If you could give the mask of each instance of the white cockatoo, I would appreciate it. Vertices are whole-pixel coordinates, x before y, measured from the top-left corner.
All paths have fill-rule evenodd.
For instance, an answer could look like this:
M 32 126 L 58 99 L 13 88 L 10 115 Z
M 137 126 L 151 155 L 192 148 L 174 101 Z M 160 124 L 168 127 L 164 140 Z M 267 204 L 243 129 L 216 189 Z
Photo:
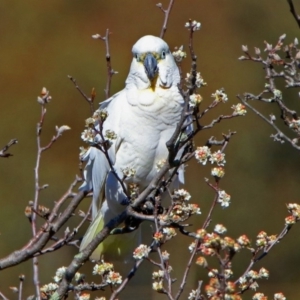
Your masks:
M 141 193 L 157 174 L 159 165 L 168 158 L 166 143 L 174 132 L 181 116 L 184 101 L 179 91 L 180 74 L 177 66 L 166 42 L 158 37 L 148 35 L 139 39 L 132 48 L 133 58 L 124 89 L 99 105 L 101 111 L 107 111 L 107 117 L 103 124 L 103 134 L 108 133 L 114 136 L 108 151 L 111 162 L 120 179 L 124 177 L 124 170 L 131 170 L 132 176 L 127 176 L 124 183 L 128 188 L 130 184 L 136 184 Z M 81 251 L 91 241 L 107 222 L 122 212 L 126 207 L 123 200 L 127 198 L 119 182 L 113 173 L 103 152 L 92 146 L 82 156 L 82 160 L 87 162 L 85 169 L 85 182 L 80 189 L 88 191 L 93 190 L 92 217 L 93 220 L 84 237 L 80 247 Z M 134 232 L 129 234 L 111 235 L 97 248 L 91 257 L 92 259 L 99 260 L 103 252 L 122 254 L 124 247 L 129 247 L 132 251 L 136 245 L 132 243 L 131 235 L 138 235 Z

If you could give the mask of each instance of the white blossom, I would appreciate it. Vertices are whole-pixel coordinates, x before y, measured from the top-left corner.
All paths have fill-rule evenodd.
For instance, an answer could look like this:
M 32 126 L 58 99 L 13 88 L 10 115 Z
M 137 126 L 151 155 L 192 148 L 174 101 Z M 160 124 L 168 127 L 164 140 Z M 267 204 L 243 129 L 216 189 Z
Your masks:
M 197 106 L 202 102 L 202 98 L 200 94 L 192 94 L 191 96 L 190 94 L 189 101 L 190 99 L 189 104 L 192 109 L 193 108 Z
M 144 259 L 142 258 L 148 257 L 149 254 L 151 250 L 151 248 L 146 245 L 142 244 L 136 248 L 133 253 L 133 258 L 137 260 Z
M 218 198 L 217 202 L 221 204 L 222 207 L 228 207 L 230 203 L 231 196 L 228 194 L 223 190 L 222 190 L 218 192 Z
M 226 162 L 225 157 L 225 153 L 224 153 L 219 150 L 216 152 L 212 153 L 209 159 L 209 160 L 213 165 L 213 163 L 217 163 L 218 166 L 224 166 L 224 165 Z
M 207 161 L 211 154 L 211 152 L 210 148 L 206 146 L 201 146 L 203 147 L 197 147 L 197 149 L 195 151 L 195 157 L 198 162 L 204 165 L 208 162 Z
M 66 271 L 66 267 L 62 267 L 58 269 L 57 270 L 55 276 L 53 278 L 56 283 L 59 283 L 62 279 Z
M 175 190 L 174 192 L 174 196 L 176 200 L 189 201 L 191 197 L 191 196 L 187 191 L 183 189 L 178 189 L 180 190 Z
M 113 271 L 109 271 L 109 272 L 105 278 L 105 282 L 106 282 L 113 285 L 120 284 L 122 283 L 122 276 L 118 273 Z
M 234 111 L 235 112 L 232 114 L 237 115 L 243 116 L 246 115 L 247 111 L 246 108 L 243 104 L 239 103 L 235 105 L 234 105 L 231 107 Z
M 181 62 L 185 57 L 186 59 L 186 53 L 187 52 L 183 51 L 183 46 L 181 46 L 177 49 L 179 50 L 174 51 L 172 54 L 177 62 Z
M 226 93 L 225 94 L 224 90 L 220 89 L 222 90 L 216 90 L 216 92 L 212 94 L 212 97 L 216 99 L 214 100 L 218 102 L 222 102 L 224 103 L 228 101 L 228 97 Z
M 219 234 L 223 234 L 227 232 L 227 229 L 223 226 L 225 225 L 220 224 L 217 224 L 214 229 L 215 232 Z

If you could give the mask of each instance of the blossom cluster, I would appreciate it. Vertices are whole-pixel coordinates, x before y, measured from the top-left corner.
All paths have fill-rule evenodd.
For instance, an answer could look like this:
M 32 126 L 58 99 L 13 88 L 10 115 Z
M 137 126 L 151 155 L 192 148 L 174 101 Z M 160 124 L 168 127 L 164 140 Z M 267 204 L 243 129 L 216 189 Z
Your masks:
M 189 101 L 189 106 L 192 108 L 197 107 L 202 101 L 203 100 L 201 95 L 199 94 L 192 94 L 191 96 L 190 94 Z
M 225 153 L 224 153 L 219 150 L 213 153 L 212 153 L 210 148 L 207 146 L 203 146 L 201 147 L 197 147 L 194 154 L 197 161 L 203 165 L 206 165 L 207 161 L 210 161 L 212 165 L 213 164 L 215 163 L 219 166 L 224 166 L 226 162 L 225 157 Z
M 142 259 L 147 258 L 151 250 L 151 248 L 146 245 L 142 244 L 136 248 L 133 253 L 133 258 L 137 260 L 141 260 Z
M 196 264 L 208 270 L 209 283 L 204 287 L 206 295 L 210 299 L 218 299 L 220 298 L 215 298 L 223 289 L 222 285 L 226 285 L 225 291 L 226 291 L 225 299 L 243 299 L 238 295 L 240 294 L 234 282 L 228 280 L 233 276 L 233 272 L 231 268 L 231 264 L 229 261 L 224 267 L 221 272 L 215 268 L 209 268 L 207 260 L 204 256 L 212 256 L 216 254 L 220 255 L 221 250 L 229 251 L 230 253 L 234 253 L 238 251 L 242 248 L 249 248 L 250 244 L 249 238 L 244 234 L 235 240 L 230 237 L 221 237 L 226 232 L 226 228 L 221 224 L 217 224 L 215 227 L 214 232 L 208 233 L 203 229 L 198 229 L 197 234 L 198 242 L 196 239 L 189 247 L 190 252 L 196 251 L 202 253 L 196 260 Z M 238 279 L 238 284 L 239 284 L 238 288 L 242 291 L 250 289 L 255 290 L 258 288 L 257 280 L 262 279 L 269 279 L 269 271 L 262 267 L 259 271 L 251 270 Z M 188 298 L 189 299 L 196 299 L 197 294 L 199 294 L 199 290 L 192 290 Z M 282 293 L 276 293 L 273 299 L 285 299 Z M 226 281 L 222 280 L 223 277 Z
M 127 178 L 134 177 L 136 173 L 136 170 L 135 169 L 130 167 L 125 167 L 127 168 L 122 169 L 122 172 L 124 176 L 125 177 Z
M 218 197 L 217 202 L 220 203 L 221 206 L 225 208 L 229 206 L 231 198 L 232 197 L 223 190 L 219 190 L 221 191 L 218 191 Z
M 300 127 L 300 119 L 293 119 L 289 120 L 289 128 L 293 129 L 294 131 L 298 131 Z
M 166 227 L 164 228 L 163 229 L 163 233 L 165 236 L 167 241 L 168 240 L 169 240 L 177 235 L 176 230 L 174 228 L 170 227 Z
M 54 278 L 53 276 L 54 283 L 45 284 L 40 288 L 41 296 L 42 299 L 47 299 L 58 289 L 59 285 L 58 285 L 61 281 L 65 275 L 67 268 L 63 266 L 63 267 L 58 268 L 56 272 Z M 75 282 L 78 283 L 81 281 L 84 276 L 84 275 L 78 272 L 77 271 L 74 277 Z
M 114 268 L 113 264 L 105 262 L 102 260 L 100 264 L 96 264 L 93 269 L 93 275 L 98 275 L 102 276 L 103 283 L 109 284 L 110 285 L 114 285 L 121 284 L 122 282 L 122 277 L 119 273 L 114 271 Z
M 240 277 L 238 281 L 240 290 L 244 290 L 251 289 L 255 291 L 259 286 L 257 282 L 257 280 L 262 279 L 268 279 L 269 277 L 269 271 L 266 269 L 262 267 L 259 271 L 251 270 L 247 272 L 248 273 L 241 277 Z
M 291 203 L 287 204 L 287 206 L 289 213 L 291 213 L 291 215 L 285 218 L 285 224 L 288 225 L 292 225 L 299 221 L 300 217 L 300 205 L 297 203 Z
M 177 62 L 181 62 L 184 58 L 186 58 L 187 55 L 185 51 L 183 51 L 183 46 L 181 46 L 177 49 L 175 49 L 175 51 L 171 54 L 175 57 L 174 58 Z
M 183 189 L 178 189 L 180 190 L 175 190 L 173 196 L 173 205 L 172 209 L 168 214 L 161 217 L 164 221 L 170 221 L 176 223 L 183 221 L 187 219 L 192 215 L 197 214 L 201 214 L 201 212 L 200 207 L 196 204 L 186 203 L 190 200 L 191 196 L 187 191 Z
M 161 270 L 155 271 L 152 273 L 152 277 L 154 280 L 153 284 L 152 285 L 153 290 L 157 291 L 158 292 L 162 292 L 164 290 L 163 285 L 163 280 L 166 274 L 164 273 L 170 273 L 172 271 L 172 267 L 170 266 L 169 266 L 165 269 L 167 270 Z
M 276 242 L 277 238 L 277 236 L 275 235 L 269 235 L 269 237 L 265 231 L 260 231 L 257 236 L 256 241 L 256 246 L 259 247 L 264 247 L 273 243 Z
M 196 231 L 196 240 L 191 243 L 188 248 L 191 253 L 196 250 L 194 249 L 197 247 L 196 251 L 200 253 L 205 256 L 212 256 L 221 251 L 219 250 L 229 251 L 232 253 L 238 252 L 242 248 L 250 248 L 250 241 L 246 235 L 241 236 L 235 240 L 232 238 L 224 235 L 227 230 L 222 224 L 217 224 L 214 229 L 215 232 L 209 233 L 204 229 L 200 229 Z M 206 268 L 207 267 L 207 263 L 206 259 L 202 256 L 197 259 L 196 264 Z M 230 272 L 231 271 L 225 271 Z
M 165 165 L 166 161 L 165 159 L 162 159 L 158 161 L 157 162 L 155 167 L 157 171 L 158 173 L 164 165 Z
M 215 277 L 211 277 L 213 278 L 210 278 L 209 282 L 205 287 L 205 292 L 209 299 L 219 299 L 221 298 L 217 297 L 222 286 L 222 284 L 219 278 Z M 239 295 L 235 293 L 236 289 L 235 283 L 231 281 L 226 281 L 226 294 L 225 294 L 223 299 L 230 299 L 239 300 L 243 299 Z
M 225 94 L 224 89 L 219 89 L 221 90 L 216 90 L 216 92 L 212 94 L 212 96 L 215 100 L 217 102 L 222 102 L 224 103 L 228 101 L 228 97 L 226 93 Z
M 44 299 L 48 299 L 48 296 L 51 296 L 58 288 L 58 284 L 56 283 L 49 283 L 44 285 L 40 288 L 41 296 Z
M 193 86 L 193 82 L 195 79 L 195 83 L 194 83 L 197 88 L 199 88 L 206 85 L 206 83 L 202 77 L 200 73 L 201 72 L 197 72 L 196 74 L 196 78 L 193 77 L 195 76 L 191 73 L 187 73 L 186 76 L 185 80 L 188 85 L 189 86 Z
M 245 116 L 247 112 L 246 109 L 246 108 L 243 104 L 239 103 L 237 104 L 232 106 L 231 108 L 234 110 L 233 115 L 236 116 Z
M 196 21 L 196 20 L 193 21 L 189 20 L 189 21 L 185 23 L 185 27 L 193 31 L 195 31 L 200 30 L 201 26 L 201 23 Z
M 108 115 L 108 113 L 106 109 L 99 109 L 94 112 L 92 117 L 87 118 L 85 121 L 85 125 L 86 129 L 81 133 L 81 139 L 85 142 L 89 144 L 96 144 L 100 142 L 101 141 L 100 132 L 99 132 L 101 127 L 102 128 L 99 124 L 101 124 L 107 119 Z M 116 133 L 112 130 L 108 129 L 104 131 L 104 137 L 108 143 L 109 146 L 117 137 Z M 62 128 L 66 131 L 68 129 Z

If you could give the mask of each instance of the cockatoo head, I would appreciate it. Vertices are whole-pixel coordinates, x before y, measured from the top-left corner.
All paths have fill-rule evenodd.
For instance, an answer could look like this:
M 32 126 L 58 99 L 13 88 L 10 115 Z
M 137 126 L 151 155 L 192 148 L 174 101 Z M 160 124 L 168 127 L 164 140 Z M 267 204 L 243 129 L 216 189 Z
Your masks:
M 165 88 L 169 88 L 173 85 L 177 86 L 180 79 L 178 68 L 166 42 L 160 38 L 148 35 L 139 39 L 134 45 L 132 49 L 133 57 L 129 74 L 126 83 L 134 83 L 137 88 L 142 90 L 143 89 L 159 87 Z

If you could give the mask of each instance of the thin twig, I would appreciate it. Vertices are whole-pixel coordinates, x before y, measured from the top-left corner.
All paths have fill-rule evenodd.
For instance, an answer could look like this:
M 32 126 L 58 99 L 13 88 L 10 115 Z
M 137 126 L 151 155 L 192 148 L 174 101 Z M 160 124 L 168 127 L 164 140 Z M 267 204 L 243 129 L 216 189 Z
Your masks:
M 290 12 L 291 12 L 298 25 L 299 29 L 300 27 L 300 17 L 297 13 L 296 11 L 292 0 L 287 0 L 288 3 L 290 8 Z
M 4 300 L 9 300 L 7 297 L 6 298 L 2 292 L 0 292 L 0 297 Z
M 91 113 L 92 115 L 94 112 L 94 105 L 95 91 L 96 90 L 92 89 L 91 97 L 88 97 L 79 86 L 77 83 L 76 79 L 69 75 L 68 74 L 68 78 L 71 80 L 75 87 L 83 97 L 88 103 L 90 107 Z
M 116 73 L 115 72 L 112 68 L 111 63 L 111 58 L 109 46 L 109 37 L 110 33 L 108 28 L 106 31 L 105 41 L 106 51 L 107 73 L 107 81 L 105 91 L 106 99 L 108 99 L 110 97 L 111 83 L 112 76 Z
M 155 6 L 159 7 L 164 14 L 164 20 L 163 25 L 161 29 L 160 38 L 163 38 L 165 33 L 167 29 L 167 25 L 170 13 L 172 9 L 173 5 L 175 1 L 176 0 L 170 0 L 169 4 L 167 9 L 164 9 L 161 3 L 159 3 Z
M 125 211 L 119 215 L 108 222 L 104 227 L 86 247 L 79 254 L 75 256 L 71 263 L 67 268 L 65 275 L 62 280 L 56 292 L 52 295 L 50 299 L 53 300 L 63 299 L 68 291 L 69 290 L 69 286 L 75 274 L 79 269 L 89 258 L 92 253 L 104 239 L 108 236 L 112 229 L 113 229 L 123 222 L 124 222 L 127 216 L 127 212 Z
M 199 240 L 197 238 L 196 243 L 196 244 L 192 252 L 186 267 L 184 272 L 182 280 L 180 286 L 176 295 L 174 298 L 176 300 L 178 300 L 180 297 L 184 289 L 191 266 L 198 249 Z
M 285 225 L 285 226 L 281 232 L 276 239 L 264 248 L 263 253 L 258 257 L 256 257 L 256 255 L 252 258 L 248 266 L 244 272 L 240 277 L 242 277 L 246 276 L 248 272 L 252 269 L 253 265 L 259 261 L 266 256 L 275 245 L 279 243 L 279 241 L 283 239 L 285 237 L 292 227 L 292 225 Z M 235 282 L 236 285 L 239 281 L 239 279 L 238 278 Z M 258 253 L 259 252 L 255 253 L 258 254 Z
M 122 281 L 121 285 L 116 289 L 115 289 L 109 299 L 112 300 L 116 299 L 117 295 L 123 290 L 128 283 L 133 277 L 135 274 L 137 270 L 144 260 L 139 260 L 137 261 L 136 261 L 133 267 L 130 271 L 126 278 Z
M 77 227 L 74 228 L 71 233 L 66 234 L 65 237 L 62 238 L 56 241 L 55 243 L 48 247 L 42 250 L 41 250 L 34 255 L 35 257 L 38 256 L 42 255 L 46 253 L 52 252 L 57 250 L 65 245 L 71 245 L 77 247 L 78 240 L 76 241 L 71 242 L 73 238 L 81 227 L 86 221 L 88 218 L 89 217 L 92 206 L 92 204 L 91 204 L 88 211 L 83 218 Z
M 239 95 L 237 95 L 237 97 L 243 104 L 249 108 L 254 112 L 261 118 L 276 130 L 276 135 L 272 135 L 272 136 L 274 139 L 275 140 L 284 140 L 288 142 L 295 148 L 298 150 L 300 150 L 300 146 L 299 146 L 295 143 L 275 125 L 273 121 L 270 120 L 261 113 L 256 109 L 252 106 L 244 99 Z
M 208 214 L 202 226 L 203 229 L 206 229 L 209 225 L 211 221 L 211 217 L 214 209 L 217 203 L 219 196 L 218 191 L 219 191 L 218 187 L 218 183 L 216 183 L 216 186 L 214 186 L 208 182 L 207 183 L 215 192 L 215 196 L 211 206 Z
M 19 278 L 19 283 L 18 296 L 18 300 L 22 300 L 23 296 L 22 298 L 23 288 L 23 284 L 25 277 L 24 275 L 20 275 Z
M 82 200 L 86 197 L 87 193 L 85 192 L 79 192 L 73 198 L 70 203 L 56 221 L 50 224 L 49 221 L 45 222 L 45 223 L 37 233 L 24 247 L 19 250 L 15 251 L 4 258 L 0 259 L 0 270 L 2 270 L 19 264 L 32 258 L 37 253 L 43 249 L 43 248 L 52 237 L 67 221 L 72 215 Z M 50 215 L 49 219 L 53 219 L 55 216 L 51 216 L 53 212 Z
M 34 201 L 33 201 L 31 221 L 32 236 L 35 237 L 37 236 L 37 227 L 36 223 L 38 207 L 38 203 L 40 191 L 44 189 L 46 185 L 40 187 L 39 178 L 39 174 L 40 162 L 42 153 L 50 148 L 53 144 L 62 134 L 58 128 L 56 135 L 52 137 L 51 141 L 44 147 L 41 146 L 41 135 L 44 122 L 46 114 L 46 109 L 45 107 L 51 98 L 48 92 L 44 87 L 41 93 L 42 97 L 39 102 L 41 105 L 41 110 L 40 119 L 37 125 L 36 136 L 37 134 L 37 155 L 36 162 L 34 170 L 35 186 Z M 33 279 L 36 291 L 36 297 L 40 300 L 40 284 L 39 277 L 38 258 L 33 256 Z
M 168 269 L 168 261 L 164 260 L 161 249 L 161 244 L 156 242 L 154 239 L 153 243 L 157 245 L 157 252 L 160 259 L 160 261 L 159 268 L 163 271 L 165 280 L 167 281 L 168 288 L 167 289 L 165 292 L 168 296 L 169 299 L 173 299 L 172 292 L 172 279 L 170 275 L 170 273 Z M 159 200 L 157 199 L 155 199 L 155 203 L 154 218 L 155 228 L 156 232 L 161 232 L 162 228 L 162 226 L 159 226 L 158 217 L 158 210 Z M 171 200 L 172 200 L 171 194 L 170 196 Z
M 0 150 L 0 157 L 4 157 L 7 158 L 11 156 L 13 156 L 13 154 L 9 153 L 5 153 L 11 146 L 18 143 L 18 140 L 16 139 L 12 139 L 11 141 Z
M 195 300 L 203 299 L 201 297 L 201 288 L 203 283 L 202 279 L 201 281 L 198 281 L 198 286 L 196 292 L 197 290 Z
M 41 104 L 41 115 L 40 120 L 37 124 L 37 153 L 36 164 L 34 169 L 35 185 L 35 191 L 33 207 L 33 211 L 31 219 L 32 236 L 35 237 L 37 232 L 36 223 L 37 214 L 34 212 L 38 210 L 38 205 L 39 193 L 41 189 L 40 187 L 39 180 L 39 170 L 41 155 L 43 150 L 42 150 L 40 137 L 41 135 L 43 124 L 45 117 L 46 111 L 44 103 L 42 106 Z M 39 277 L 38 258 L 34 257 L 32 262 L 33 266 L 33 281 L 35 286 L 36 296 L 39 300 L 40 298 L 40 284 Z
M 101 36 L 100 34 L 96 34 L 92 36 L 93 38 L 98 39 L 99 39 L 105 42 L 106 50 L 106 55 L 107 73 L 107 81 L 106 83 L 105 94 L 107 100 L 110 96 L 111 84 L 112 77 L 113 75 L 118 73 L 118 72 L 113 70 L 111 63 L 111 59 L 109 43 L 109 37 L 110 33 L 108 28 L 106 31 L 106 32 L 105 36 Z

